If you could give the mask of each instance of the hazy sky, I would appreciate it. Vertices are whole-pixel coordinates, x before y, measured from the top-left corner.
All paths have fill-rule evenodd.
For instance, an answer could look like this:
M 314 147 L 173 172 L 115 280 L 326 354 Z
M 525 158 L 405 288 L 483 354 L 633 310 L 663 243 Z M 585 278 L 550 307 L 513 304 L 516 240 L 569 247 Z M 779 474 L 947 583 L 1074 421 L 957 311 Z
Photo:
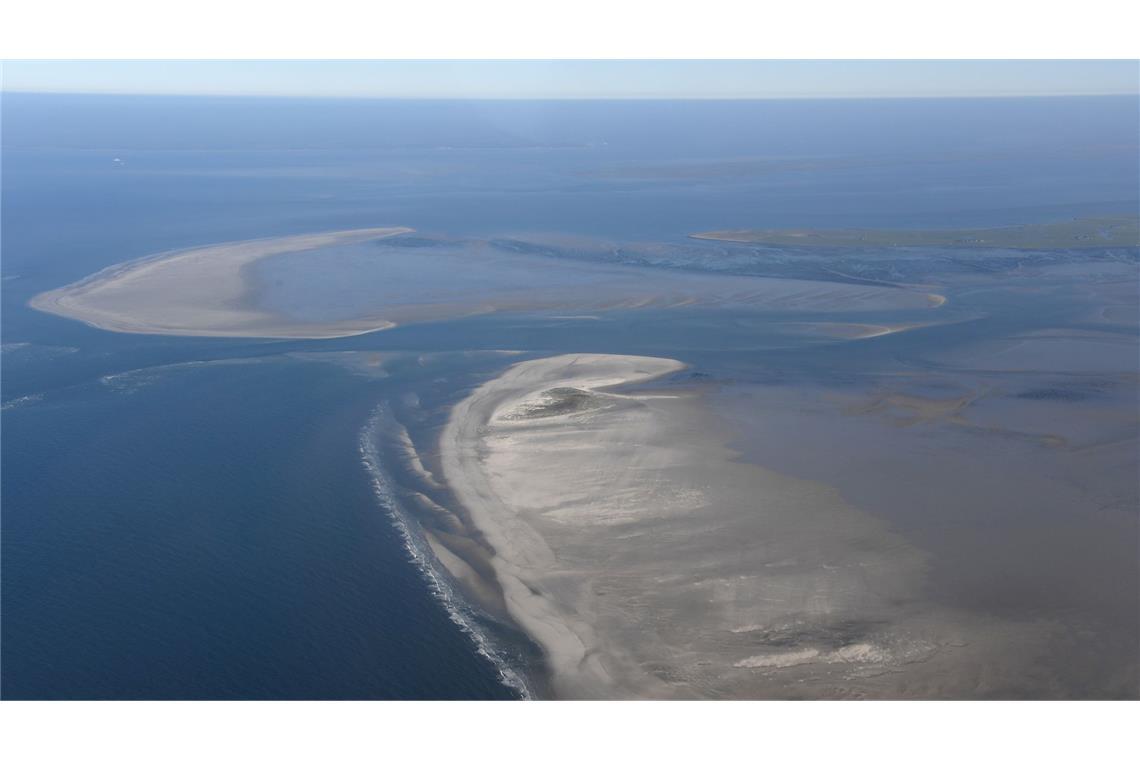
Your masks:
M 693 98 L 872 97 L 1105 94 L 1136 94 L 1140 89 L 1140 63 L 1125 61 L 8 61 L 3 64 L 3 89 L 11 91 L 426 98 L 575 98 L 670 97 Z

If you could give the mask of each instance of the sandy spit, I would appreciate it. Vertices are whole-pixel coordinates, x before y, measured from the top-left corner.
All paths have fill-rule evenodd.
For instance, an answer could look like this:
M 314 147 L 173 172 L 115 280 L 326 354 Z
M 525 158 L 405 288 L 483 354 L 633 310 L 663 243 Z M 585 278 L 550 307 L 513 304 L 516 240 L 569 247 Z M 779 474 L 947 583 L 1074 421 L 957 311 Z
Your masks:
M 406 227 L 384 227 L 249 240 L 167 252 L 108 267 L 80 281 L 34 296 L 28 304 L 37 310 L 80 321 L 112 332 L 191 336 L 290 338 L 325 338 L 344 337 L 394 327 L 394 323 L 379 318 L 315 324 L 295 324 L 251 305 L 247 268 L 256 261 L 276 255 L 383 238 L 413 231 Z

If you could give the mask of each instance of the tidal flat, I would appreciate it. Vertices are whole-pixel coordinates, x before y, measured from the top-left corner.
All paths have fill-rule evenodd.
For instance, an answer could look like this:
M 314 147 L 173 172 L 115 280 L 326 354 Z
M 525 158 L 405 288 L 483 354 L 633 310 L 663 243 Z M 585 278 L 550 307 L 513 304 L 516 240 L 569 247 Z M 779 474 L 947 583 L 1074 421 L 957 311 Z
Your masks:
M 862 311 L 939 306 L 941 296 L 849 283 L 786 279 L 778 282 L 729 274 L 698 277 L 549 255 L 557 250 L 516 252 L 482 241 L 410 236 L 411 227 L 388 227 L 234 242 L 153 255 L 110 267 L 69 285 L 36 295 L 29 303 L 32 308 L 116 332 L 210 337 L 339 338 L 388 329 L 401 324 L 501 312 L 607 311 L 651 308 L 722 307 L 767 311 Z
M 480 534 L 493 550 L 490 560 L 507 612 L 542 648 L 551 691 L 558 696 L 576 698 L 935 697 L 1013 693 L 1043 650 L 1042 626 L 971 615 L 923 600 L 926 557 L 883 522 L 853 508 L 835 489 L 741 461 L 701 405 L 699 382 L 637 389 L 636 385 L 682 371 L 677 361 L 647 357 L 572 354 L 521 362 L 456 407 L 441 440 L 442 471 Z
M 863 229 L 758 229 L 724 230 L 695 233 L 693 238 L 731 242 L 810 247 L 923 247 L 1034 250 L 1103 248 L 1107 246 L 1140 247 L 1140 218 L 1133 216 L 1080 218 L 1059 222 L 978 229 L 937 230 Z

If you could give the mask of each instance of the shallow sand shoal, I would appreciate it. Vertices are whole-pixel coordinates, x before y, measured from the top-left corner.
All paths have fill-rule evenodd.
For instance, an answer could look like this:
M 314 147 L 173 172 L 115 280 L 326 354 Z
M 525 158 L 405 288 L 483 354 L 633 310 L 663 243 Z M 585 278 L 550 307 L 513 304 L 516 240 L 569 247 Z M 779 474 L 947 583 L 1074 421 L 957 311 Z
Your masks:
M 386 227 L 241 241 L 160 254 L 107 268 L 78 282 L 35 296 L 29 303 L 34 309 L 84 322 L 98 328 L 116 332 L 195 336 L 295 338 L 320 338 L 343 337 L 392 327 L 394 323 L 379 318 L 299 325 L 253 306 L 247 269 L 253 262 L 273 256 L 341 244 L 358 243 L 413 231 L 406 227 Z
M 597 312 L 681 308 L 775 312 L 845 313 L 904 309 L 924 311 L 936 306 L 926 294 L 906 289 L 864 284 L 668 271 L 660 268 L 594 263 L 499 251 L 489 245 L 449 246 L 427 238 L 418 245 L 353 245 L 412 231 L 404 227 L 355 230 L 236 242 L 165 253 L 110 267 L 75 283 L 35 296 L 29 303 L 34 308 L 112 331 L 169 335 L 288 338 L 336 338 L 412 323 L 498 313 L 545 313 L 597 319 Z
M 922 599 L 925 557 L 880 521 L 852 507 L 831 487 L 782 475 L 740 460 L 694 390 L 676 382 L 651 390 L 633 390 L 631 385 L 676 373 L 683 365 L 671 359 L 632 356 L 566 355 L 523 362 L 482 386 L 454 408 L 439 445 L 443 475 L 476 530 L 491 548 L 490 563 L 509 615 L 541 647 L 550 693 L 568 698 L 687 698 L 959 696 L 981 693 L 1020 669 L 1034 648 L 1030 634 L 942 609 Z M 1023 653 L 1007 654 L 1004 649 L 1018 636 Z

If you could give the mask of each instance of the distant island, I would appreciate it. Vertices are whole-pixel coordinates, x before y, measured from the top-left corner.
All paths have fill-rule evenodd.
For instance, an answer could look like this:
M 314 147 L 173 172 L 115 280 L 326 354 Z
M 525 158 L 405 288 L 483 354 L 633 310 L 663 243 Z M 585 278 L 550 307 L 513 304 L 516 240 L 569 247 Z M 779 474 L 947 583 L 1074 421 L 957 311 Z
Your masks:
M 696 239 L 784 246 L 856 248 L 878 246 L 899 247 L 988 248 L 1028 250 L 1041 249 L 1080 249 L 1140 246 L 1140 216 L 1104 216 L 1075 219 L 1056 223 L 1022 225 L 981 229 L 922 230 L 916 229 L 747 229 L 708 231 L 689 235 Z

